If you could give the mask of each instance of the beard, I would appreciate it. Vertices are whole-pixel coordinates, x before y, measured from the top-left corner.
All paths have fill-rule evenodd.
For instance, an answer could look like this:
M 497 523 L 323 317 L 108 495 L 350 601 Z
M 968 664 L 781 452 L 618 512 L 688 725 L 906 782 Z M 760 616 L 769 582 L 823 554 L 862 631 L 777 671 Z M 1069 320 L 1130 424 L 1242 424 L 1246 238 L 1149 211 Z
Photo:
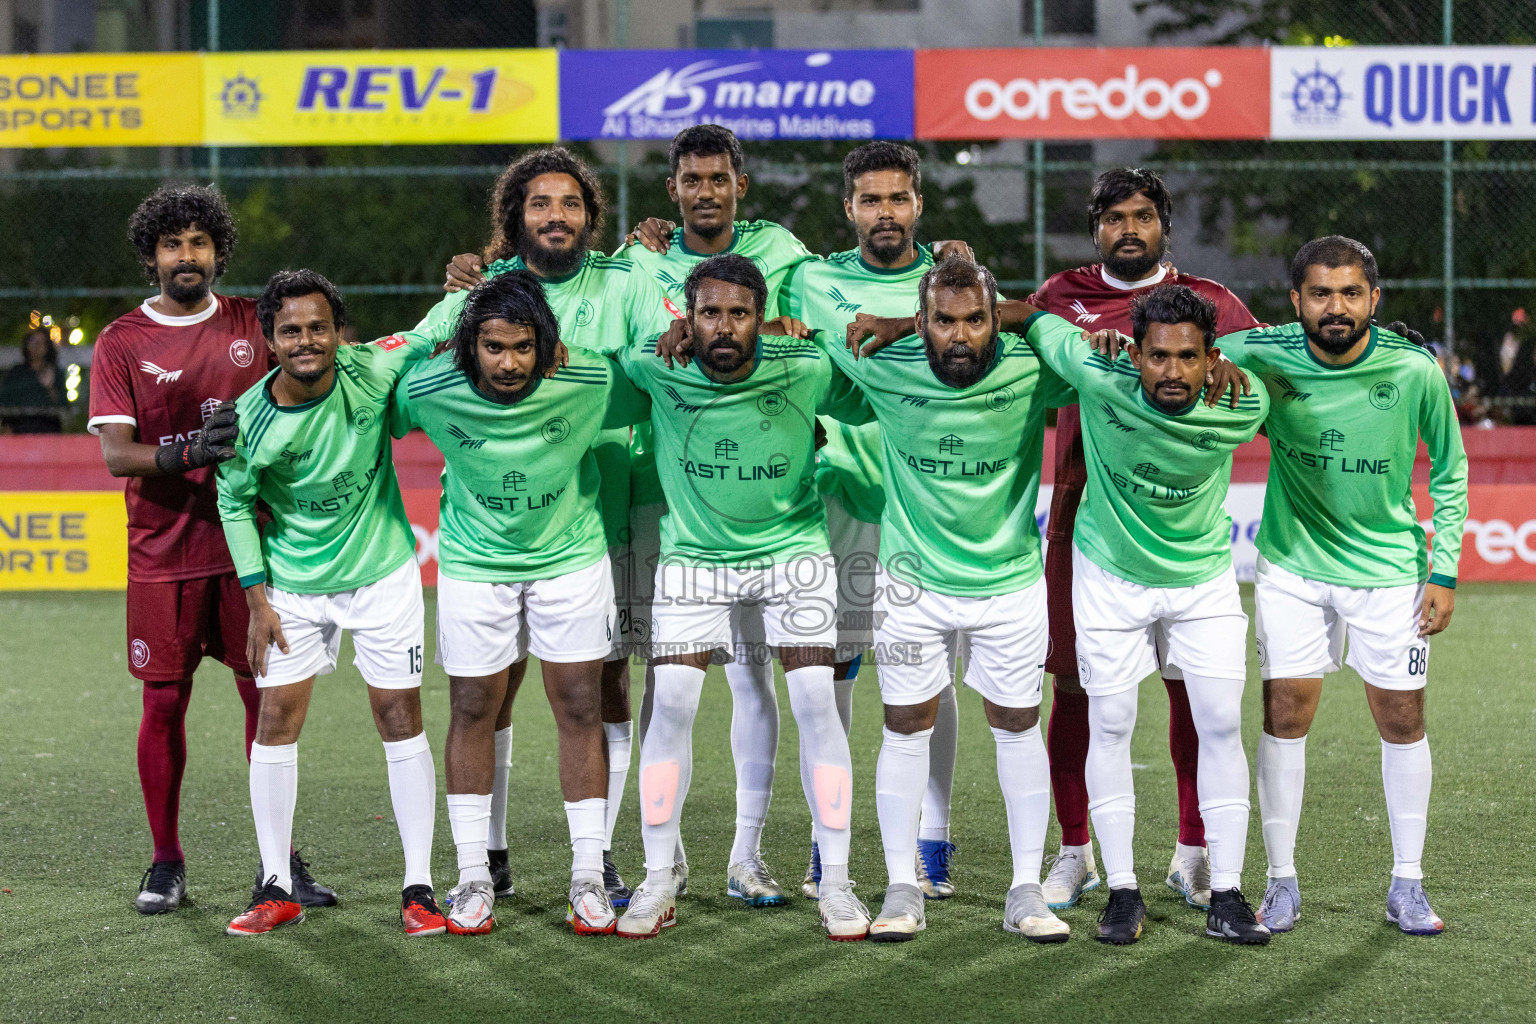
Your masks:
M 540 377 L 536 370 L 526 381 L 523 385 L 514 391 L 509 391 L 492 386 L 486 378 L 483 373 L 478 375 L 477 387 L 483 396 L 498 404 L 509 406 L 516 404 L 531 394 Z
M 210 279 L 204 268 L 191 264 L 181 264 L 174 268 L 169 275 L 161 276 L 161 291 L 172 301 L 184 306 L 197 304 L 207 297 L 211 288 Z M 188 270 L 194 270 L 199 276 L 194 284 L 183 284 L 178 281 L 178 274 Z
M 1148 247 L 1142 242 L 1142 248 L 1121 255 L 1118 247 L 1109 253 L 1100 252 L 1105 269 L 1114 277 L 1123 281 L 1133 281 L 1141 279 L 1154 271 L 1167 254 L 1168 246 L 1167 235 L 1162 235 L 1156 248 Z
M 1308 338 L 1326 353 L 1336 356 L 1343 355 L 1356 345 L 1369 329 L 1370 324 L 1368 320 L 1357 326 L 1354 320 L 1348 317 L 1322 317 L 1313 327 L 1304 325 Z M 1335 324 L 1348 326 L 1349 330 L 1342 338 L 1336 340 L 1323 334 L 1324 328 Z
M 873 242 L 873 234 L 860 240 L 868 249 L 870 253 L 880 264 L 891 264 L 909 252 L 915 227 L 907 228 L 893 224 L 883 224 L 876 227 L 894 227 L 901 233 L 895 241 L 881 242 Z
M 695 235 L 703 239 L 711 242 L 722 235 L 725 231 L 731 228 L 731 222 L 723 219 L 714 224 L 702 226 L 694 225 L 688 225 Z M 716 212 L 720 209 L 716 207 L 708 212 Z
M 581 264 L 589 248 L 593 233 L 589 225 L 576 233 L 574 244 L 567 249 L 555 250 L 541 245 L 537 237 L 526 234 L 522 235 L 518 244 L 518 254 L 526 265 L 549 277 L 564 277 L 574 272 Z
M 1188 390 L 1168 393 L 1167 398 L 1161 389 L 1154 388 L 1148 396 L 1154 405 L 1166 412 L 1173 413 L 1181 411 L 1189 406 L 1192 400 L 1191 394 Z
M 284 371 L 294 380 L 306 386 L 311 386 L 319 382 L 332 367 L 327 366 L 312 372 L 302 373 L 285 367 Z
M 699 350 L 699 358 L 705 368 L 717 375 L 731 375 L 742 367 L 752 355 L 751 350 L 746 348 L 738 349 L 734 348 L 727 352 L 706 345 Z
M 979 352 L 967 345 L 952 345 L 941 357 L 928 338 L 924 336 L 924 347 L 931 370 L 940 382 L 952 388 L 965 389 L 977 383 L 986 375 L 994 359 L 998 343 L 998 335 L 995 330 L 988 342 Z

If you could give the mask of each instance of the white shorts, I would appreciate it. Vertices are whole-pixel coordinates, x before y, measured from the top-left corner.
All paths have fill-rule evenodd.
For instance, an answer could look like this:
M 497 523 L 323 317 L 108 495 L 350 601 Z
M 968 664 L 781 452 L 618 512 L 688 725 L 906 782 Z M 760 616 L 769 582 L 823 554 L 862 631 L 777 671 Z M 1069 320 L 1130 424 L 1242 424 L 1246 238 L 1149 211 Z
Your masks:
M 548 579 L 505 584 L 457 580 L 439 572 L 437 615 L 438 642 L 436 660 L 450 676 L 467 677 L 492 675 L 532 653 L 544 661 L 561 663 L 584 662 L 605 658 L 613 647 L 614 603 L 610 561 L 606 555 L 591 566 Z
M 300 682 L 314 676 L 332 673 L 336 667 L 343 629 L 351 633 L 355 651 L 354 663 L 370 687 L 393 689 L 420 687 L 423 667 L 424 609 L 419 567 L 413 557 L 384 578 L 367 585 L 331 594 L 294 594 L 267 585 L 267 600 L 279 616 L 290 653 L 284 655 L 274 643 L 267 651 L 267 674 L 255 677 L 258 687 L 270 687 Z
M 1143 586 L 1105 571 L 1073 547 L 1073 612 L 1076 625 L 1079 678 L 1087 694 L 1105 696 L 1129 690 L 1161 666 L 1168 678 L 1180 678 L 1186 673 L 1215 679 L 1244 680 L 1247 626 L 1234 571 L 1230 568 L 1213 579 L 1193 586 L 1163 588 Z
M 1354 588 L 1309 580 L 1258 556 L 1255 589 L 1257 648 L 1262 679 L 1319 678 L 1346 663 L 1371 685 L 1390 690 L 1417 690 L 1426 685 L 1429 642 L 1418 634 L 1424 584 L 1376 588 Z M 1341 660 L 1347 634 L 1349 654 Z
M 891 706 L 915 705 L 932 699 L 953 682 L 955 661 L 964 647 L 964 682 L 994 704 L 1010 708 L 1037 707 L 1041 701 L 1044 661 L 1049 642 L 1045 584 L 1043 578 L 1021 590 L 991 597 L 962 597 L 936 593 L 890 576 L 881 567 L 876 576 L 874 650 L 883 703 Z
M 738 604 L 752 604 L 761 607 L 764 641 L 775 647 L 833 647 L 835 643 L 836 576 L 830 555 L 803 556 L 784 563 L 752 568 L 665 563 L 658 567 L 652 616 L 653 634 L 651 658 L 723 649 L 733 658 L 732 611 Z
M 825 496 L 824 501 L 831 552 L 837 572 L 836 647 L 834 657 L 837 662 L 852 661 L 872 645 L 874 636 L 874 603 L 880 534 L 880 524 L 866 522 L 853 517 L 837 496 Z
M 605 660 L 618 661 L 634 656 L 648 658 L 652 632 L 651 613 L 655 589 L 655 580 L 660 551 L 659 524 L 668 509 L 664 502 L 631 507 L 629 519 L 629 543 L 611 549 L 616 610 L 615 644 Z

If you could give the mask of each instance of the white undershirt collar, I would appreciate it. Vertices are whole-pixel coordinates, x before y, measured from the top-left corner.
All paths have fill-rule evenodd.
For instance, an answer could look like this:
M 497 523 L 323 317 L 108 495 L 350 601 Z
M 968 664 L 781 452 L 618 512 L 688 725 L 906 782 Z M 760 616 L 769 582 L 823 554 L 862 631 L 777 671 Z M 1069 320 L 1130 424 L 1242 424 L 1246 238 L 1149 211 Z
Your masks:
M 1100 269 L 1102 279 L 1108 286 L 1120 290 L 1133 290 L 1155 286 L 1163 281 L 1167 276 L 1168 267 L 1160 263 L 1155 275 L 1147 279 L 1134 282 L 1127 282 L 1114 277 L 1108 273 L 1106 268 L 1101 264 Z
M 214 316 L 219 308 L 219 301 L 216 294 L 210 294 L 210 302 L 207 308 L 198 313 L 186 316 L 169 316 L 156 311 L 150 303 L 159 296 L 152 296 L 145 300 L 141 307 L 143 313 L 156 323 L 167 326 L 189 326 L 204 322 Z

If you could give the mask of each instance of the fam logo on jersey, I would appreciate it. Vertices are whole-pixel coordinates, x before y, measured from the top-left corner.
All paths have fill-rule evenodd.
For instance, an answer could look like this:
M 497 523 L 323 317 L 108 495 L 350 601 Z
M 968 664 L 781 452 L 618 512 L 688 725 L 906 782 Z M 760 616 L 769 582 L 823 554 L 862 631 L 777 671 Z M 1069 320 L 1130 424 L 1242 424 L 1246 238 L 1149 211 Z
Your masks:
M 145 360 L 140 365 L 141 371 L 154 376 L 156 385 L 160 384 L 177 381 L 182 374 L 182 370 L 168 370 L 151 361 Z
M 545 422 L 541 430 L 541 434 L 544 440 L 551 444 L 557 444 L 563 442 L 569 435 L 572 429 L 569 422 L 564 416 L 555 416 Z
M 459 441 L 459 448 L 467 448 L 477 450 L 483 448 L 486 443 L 486 439 L 478 439 L 472 437 L 460 427 L 451 423 L 447 425 L 447 432 Z
M 837 288 L 833 288 L 828 291 L 828 297 L 832 299 L 835 303 L 835 310 L 840 312 L 857 313 L 861 308 L 862 304 L 849 301 Z
M 948 434 L 938 440 L 938 449 L 941 454 L 959 454 L 963 449 L 965 443 L 963 439 L 956 435 L 952 434 Z
M 1086 324 L 1091 324 L 1100 318 L 1101 314 L 1093 313 L 1089 312 L 1081 300 L 1073 300 L 1070 305 L 1071 309 L 1076 313 L 1075 322 Z
M 783 412 L 788 406 L 788 400 L 782 391 L 776 390 L 770 390 L 760 396 L 757 402 L 757 407 L 764 416 L 776 416 Z
M 995 412 L 1003 412 L 1009 409 L 1015 400 L 1015 393 L 1011 388 L 1005 385 L 989 393 L 986 398 L 987 408 Z
M 1352 97 L 1343 91 L 1341 82 L 1342 70 L 1331 73 L 1322 69 L 1319 60 L 1310 71 L 1290 70 L 1294 80 L 1286 97 L 1290 100 L 1292 122 L 1299 125 L 1333 125 L 1341 119 L 1343 101 Z
M 1191 444 L 1199 450 L 1208 452 L 1216 449 L 1220 442 L 1220 435 L 1214 430 L 1207 429 L 1200 432 L 1191 440 Z
M 595 309 L 589 300 L 583 299 L 577 310 L 574 323 L 577 328 L 587 326 L 593 321 L 595 314 Z
M 1101 404 L 1102 410 L 1105 414 L 1110 424 L 1125 433 L 1134 432 L 1137 428 L 1122 421 L 1118 416 L 1113 408 L 1107 401 Z
M 130 654 L 132 663 L 135 668 L 143 669 L 148 663 L 150 659 L 150 650 L 146 642 L 140 639 L 134 639 L 130 646 Z
M 407 339 L 399 335 L 391 335 L 377 340 L 373 343 L 385 351 L 392 351 L 408 344 Z
M 670 298 L 664 296 L 664 305 L 668 312 L 675 318 L 680 319 L 684 318 L 684 313 L 672 302 Z
M 520 492 L 525 490 L 526 486 L 526 475 L 519 471 L 513 470 L 503 475 L 502 479 L 503 491 L 509 491 Z
M 377 418 L 373 410 L 366 407 L 360 407 L 352 413 L 352 421 L 355 432 L 359 434 L 365 433 L 374 426 Z
M 1369 394 L 1369 400 L 1374 407 L 1383 411 L 1393 408 L 1399 400 L 1399 388 L 1390 381 L 1380 381 L 1371 386 Z
M 229 357 L 234 364 L 241 368 L 247 368 L 252 364 L 255 358 L 255 349 L 251 342 L 242 338 L 233 340 L 229 348 Z

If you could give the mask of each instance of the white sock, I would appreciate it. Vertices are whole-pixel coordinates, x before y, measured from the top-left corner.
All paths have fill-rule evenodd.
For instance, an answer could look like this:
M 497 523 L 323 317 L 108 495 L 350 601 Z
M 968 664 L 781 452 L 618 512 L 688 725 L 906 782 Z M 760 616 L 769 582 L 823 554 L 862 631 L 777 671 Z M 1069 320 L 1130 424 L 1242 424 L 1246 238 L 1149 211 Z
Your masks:
M 653 708 L 650 723 L 642 741 L 640 760 L 640 794 L 645 863 L 649 873 L 670 873 L 678 847 L 678 824 L 691 777 L 692 763 L 692 727 L 699 705 L 705 674 L 703 670 L 679 664 L 656 665 Z
M 404 852 L 405 872 L 402 889 L 418 884 L 431 886 L 431 853 L 435 820 L 436 774 L 428 740 L 424 732 L 405 740 L 383 743 L 387 764 L 392 804 Z
M 1013 876 L 1009 889 L 1027 883 L 1040 884 L 1045 838 L 1049 820 L 1051 794 L 1048 758 L 1038 724 L 1020 733 L 992 728 L 995 740 L 998 777 L 1004 799 L 1013 861 Z
M 250 797 L 261 859 L 263 882 L 275 875 L 277 887 L 291 894 L 290 856 L 293 818 L 297 793 L 297 743 L 268 746 L 253 742 L 251 749 L 249 771 Z
M 564 801 L 572 848 L 572 883 L 591 882 L 601 884 L 603 880 L 603 847 L 607 814 L 605 798 L 596 797 L 575 801 Z
M 876 792 L 877 809 L 888 874 L 888 884 L 916 884 L 915 862 L 917 829 L 923 789 L 929 774 L 929 743 L 932 730 L 922 730 L 909 734 L 897 733 L 884 726 L 882 744 L 877 761 Z
M 1393 876 L 1407 879 L 1422 879 L 1422 856 L 1427 826 L 1427 814 L 1432 782 L 1432 760 L 1426 735 L 1412 744 L 1395 744 L 1382 741 L 1382 773 L 1394 855 Z
M 837 713 L 831 666 L 809 666 L 787 672 L 785 677 L 792 710 L 797 724 L 802 755 L 802 786 L 813 817 L 813 834 L 818 845 L 824 876 L 828 865 L 845 869 L 849 861 L 853 790 L 851 757 L 847 736 Z
M 1306 737 L 1282 739 L 1261 731 L 1257 752 L 1257 788 L 1261 812 L 1262 832 L 1267 854 L 1269 879 L 1295 877 L 1294 852 L 1303 799 L 1306 757 Z
M 488 833 L 488 848 L 500 851 L 507 849 L 507 808 L 513 729 L 510 724 L 504 729 L 497 730 L 494 734 L 495 749 L 493 767 L 493 775 Z
M 838 713 L 845 735 L 851 735 L 853 696 L 855 678 L 834 680 L 834 690 Z
M 456 849 L 459 872 L 459 884 L 475 881 L 491 882 L 487 851 L 487 840 L 490 826 L 492 798 L 491 794 L 459 794 L 451 793 L 446 796 L 451 830 Z
M 639 720 L 639 733 L 642 747 L 647 735 L 654 707 L 654 698 L 656 682 L 656 665 L 647 664 L 644 679 L 644 689 Z M 686 857 L 679 831 L 674 850 L 674 863 L 686 863 Z
M 736 660 L 725 664 L 724 669 L 732 698 L 731 748 L 736 772 L 736 828 L 730 863 L 741 862 L 757 856 L 760 837 L 771 799 L 779 734 L 779 719 L 772 662 L 767 647 L 738 636 L 736 640 Z M 751 614 L 746 610 L 737 608 L 742 615 Z
M 1214 891 L 1240 888 L 1250 815 L 1250 772 L 1241 737 L 1241 704 L 1244 680 L 1201 677 L 1187 672 L 1185 682 L 1193 719 L 1199 738 L 1197 781 L 1200 813 L 1205 825 L 1206 845 L 1211 863 L 1211 887 Z
M 950 809 L 957 753 L 959 723 L 955 686 L 951 685 L 941 691 L 930 748 L 930 772 L 923 798 L 918 839 L 932 841 L 948 841 L 950 834 L 949 827 Z
M 1085 777 L 1093 832 L 1097 837 L 1107 885 L 1111 888 L 1136 888 L 1133 845 L 1135 816 L 1135 799 L 1130 756 L 1130 743 L 1137 715 L 1137 688 L 1133 687 L 1116 694 L 1089 697 L 1090 742 L 1085 764 Z
M 611 850 L 612 838 L 628 777 L 632 755 L 633 722 L 626 721 L 615 723 L 603 722 L 603 729 L 607 746 L 609 762 L 604 834 L 604 850 Z

